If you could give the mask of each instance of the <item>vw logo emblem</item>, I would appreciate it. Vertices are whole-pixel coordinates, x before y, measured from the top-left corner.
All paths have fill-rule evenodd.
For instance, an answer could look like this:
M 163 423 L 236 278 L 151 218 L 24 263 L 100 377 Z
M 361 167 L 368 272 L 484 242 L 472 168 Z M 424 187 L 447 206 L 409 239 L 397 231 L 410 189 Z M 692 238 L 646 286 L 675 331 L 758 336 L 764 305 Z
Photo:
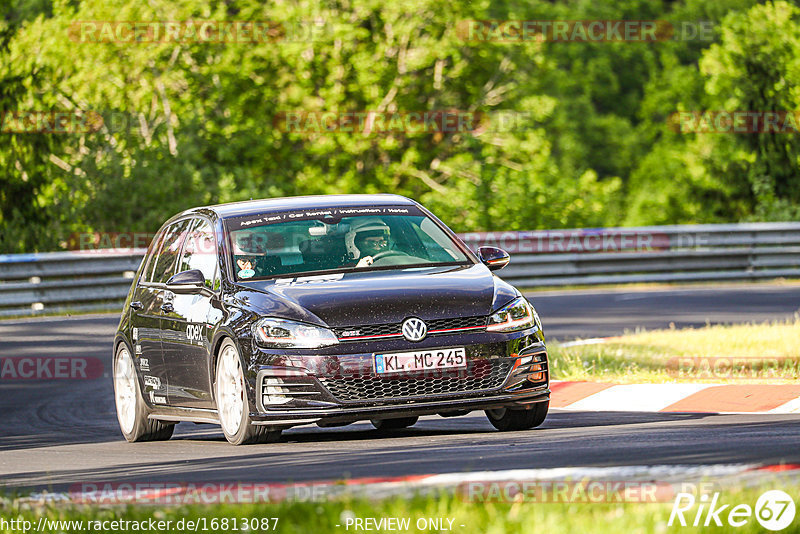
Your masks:
M 421 320 L 417 318 L 408 318 L 402 324 L 402 333 L 406 340 L 415 342 L 424 339 L 427 333 L 427 325 Z

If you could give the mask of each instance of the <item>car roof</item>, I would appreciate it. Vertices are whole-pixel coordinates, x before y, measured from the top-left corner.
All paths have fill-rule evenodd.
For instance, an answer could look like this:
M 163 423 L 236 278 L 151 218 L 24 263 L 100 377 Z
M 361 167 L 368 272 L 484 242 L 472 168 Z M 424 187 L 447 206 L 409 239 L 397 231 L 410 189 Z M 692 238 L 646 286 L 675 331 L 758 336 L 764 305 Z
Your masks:
M 244 201 L 194 208 L 185 212 L 181 215 L 200 212 L 213 212 L 222 218 L 228 218 L 259 214 L 267 212 L 276 212 L 300 209 L 311 209 L 334 208 L 378 206 L 418 205 L 413 200 L 399 195 L 389 194 L 344 194 L 340 195 L 325 195 L 285 197 Z

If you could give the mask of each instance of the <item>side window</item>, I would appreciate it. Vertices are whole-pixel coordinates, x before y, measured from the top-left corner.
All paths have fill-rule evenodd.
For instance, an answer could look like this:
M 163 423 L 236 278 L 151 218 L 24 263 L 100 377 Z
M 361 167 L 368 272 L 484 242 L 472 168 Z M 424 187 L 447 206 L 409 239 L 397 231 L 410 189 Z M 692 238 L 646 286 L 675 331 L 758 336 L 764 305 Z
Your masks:
M 141 282 L 148 282 L 152 280 L 152 275 L 156 261 L 166 230 L 165 228 L 155 236 L 151 243 L 147 254 L 145 268 L 142 273 Z
M 188 233 L 178 268 L 178 272 L 194 269 L 198 269 L 203 273 L 206 280 L 206 286 L 215 291 L 218 285 L 215 281 L 217 277 L 217 269 L 218 261 L 214 234 L 210 222 L 199 218 Z
M 190 222 L 190 220 L 184 220 L 172 225 L 166 230 L 164 238 L 160 246 L 159 252 L 153 272 L 151 281 L 155 283 L 166 283 L 169 278 L 174 274 L 176 262 L 180 252 L 183 240 Z

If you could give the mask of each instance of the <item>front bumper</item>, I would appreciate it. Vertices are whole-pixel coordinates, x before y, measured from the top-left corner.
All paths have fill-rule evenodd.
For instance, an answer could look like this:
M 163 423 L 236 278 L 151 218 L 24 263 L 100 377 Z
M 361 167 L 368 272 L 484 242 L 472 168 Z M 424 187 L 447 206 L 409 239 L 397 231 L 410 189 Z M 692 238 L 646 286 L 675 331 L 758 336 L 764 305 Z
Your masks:
M 423 401 L 419 400 L 405 404 L 389 404 L 351 408 L 342 406 L 322 409 L 273 410 L 266 413 L 251 414 L 252 424 L 263 425 L 296 425 L 320 422 L 333 423 L 347 423 L 359 420 L 430 415 L 439 414 L 456 415 L 462 412 L 510 407 L 525 408 L 537 403 L 549 401 L 550 389 L 545 385 L 527 391 L 523 394 L 505 393 L 466 398 L 445 399 L 432 401 Z
M 374 370 L 373 359 L 375 353 L 406 350 L 422 349 L 419 345 L 400 346 L 394 345 L 351 347 L 352 354 L 315 354 L 255 353 L 254 364 L 250 367 L 253 400 L 257 410 L 249 415 L 255 424 L 290 426 L 317 422 L 334 424 L 363 420 L 436 414 L 455 415 L 470 411 L 507 407 L 524 407 L 549 400 L 549 371 L 545 346 L 535 331 L 513 335 L 477 334 L 468 337 L 450 336 L 429 340 L 424 349 L 465 347 L 467 355 L 467 368 L 456 370 L 431 370 L 405 376 L 378 375 Z M 358 349 L 372 349 L 369 353 Z

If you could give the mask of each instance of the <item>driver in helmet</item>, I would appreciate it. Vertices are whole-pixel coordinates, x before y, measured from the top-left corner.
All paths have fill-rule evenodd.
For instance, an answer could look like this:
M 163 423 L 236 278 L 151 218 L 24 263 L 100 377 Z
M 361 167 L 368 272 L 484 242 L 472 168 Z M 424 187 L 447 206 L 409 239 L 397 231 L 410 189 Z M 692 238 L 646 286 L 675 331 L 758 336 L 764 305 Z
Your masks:
M 240 278 L 249 278 L 257 275 L 261 276 L 260 269 L 261 258 L 264 258 L 267 252 L 267 236 L 261 232 L 254 230 L 240 230 L 235 232 L 233 241 L 237 272 Z
M 375 261 L 375 256 L 390 249 L 390 229 L 380 218 L 368 217 L 357 219 L 351 223 L 350 228 L 345 237 L 346 246 L 351 260 L 359 260 L 355 267 L 363 267 L 371 265 Z

